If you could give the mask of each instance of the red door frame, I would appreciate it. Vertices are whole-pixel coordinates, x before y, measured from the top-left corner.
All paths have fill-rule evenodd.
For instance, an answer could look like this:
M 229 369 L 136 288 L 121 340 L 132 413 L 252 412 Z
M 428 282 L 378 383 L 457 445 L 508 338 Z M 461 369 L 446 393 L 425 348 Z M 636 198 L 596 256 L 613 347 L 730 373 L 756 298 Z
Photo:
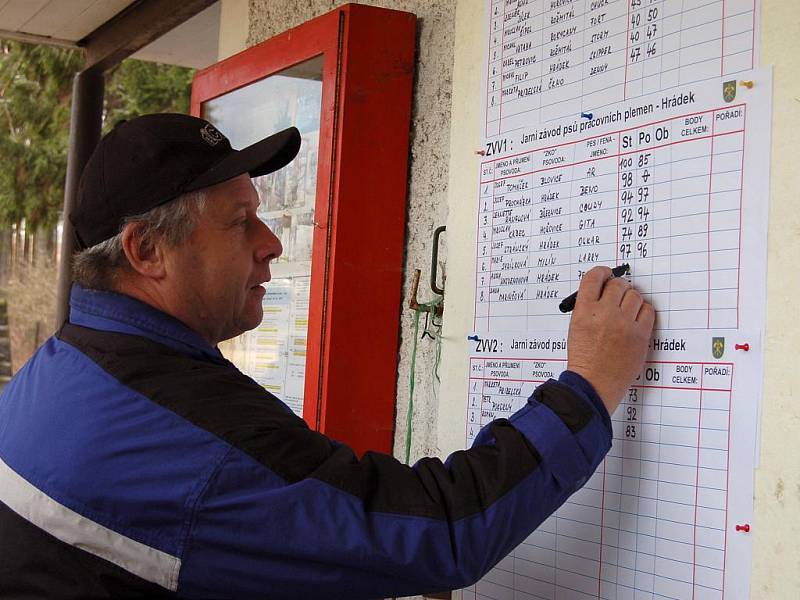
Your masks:
M 413 78 L 416 18 L 409 13 L 360 5 L 346 5 L 272 38 L 195 74 L 190 112 L 199 116 L 202 103 L 316 56 L 323 55 L 323 81 L 315 215 L 316 227 L 313 240 L 307 358 L 303 417 L 311 427 L 352 446 L 359 454 L 371 449 L 391 453 L 394 427 L 397 354 L 405 230 L 408 144 Z

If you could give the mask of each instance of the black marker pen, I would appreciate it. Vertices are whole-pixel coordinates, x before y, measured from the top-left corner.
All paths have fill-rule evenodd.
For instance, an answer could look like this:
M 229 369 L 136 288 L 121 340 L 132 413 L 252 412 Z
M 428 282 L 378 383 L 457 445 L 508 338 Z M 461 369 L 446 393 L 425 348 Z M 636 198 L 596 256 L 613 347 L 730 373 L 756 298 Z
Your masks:
M 575 308 L 575 304 L 578 292 L 577 291 L 563 299 L 559 305 L 559 310 L 563 313 L 571 312 Z M 611 269 L 613 277 L 620 277 L 628 273 L 630 269 L 630 266 L 627 262 Z

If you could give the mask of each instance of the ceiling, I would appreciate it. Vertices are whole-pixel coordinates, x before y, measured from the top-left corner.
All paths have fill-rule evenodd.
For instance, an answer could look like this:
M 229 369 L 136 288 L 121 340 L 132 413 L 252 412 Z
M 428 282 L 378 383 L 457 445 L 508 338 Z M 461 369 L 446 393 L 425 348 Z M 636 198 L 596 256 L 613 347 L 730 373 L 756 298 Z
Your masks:
M 136 1 L 134 0 L 0 0 L 0 38 L 6 37 L 56 45 L 72 46 Z M 217 61 L 219 32 L 220 3 L 216 2 L 209 7 L 134 54 L 132 58 L 198 68 L 203 68 Z

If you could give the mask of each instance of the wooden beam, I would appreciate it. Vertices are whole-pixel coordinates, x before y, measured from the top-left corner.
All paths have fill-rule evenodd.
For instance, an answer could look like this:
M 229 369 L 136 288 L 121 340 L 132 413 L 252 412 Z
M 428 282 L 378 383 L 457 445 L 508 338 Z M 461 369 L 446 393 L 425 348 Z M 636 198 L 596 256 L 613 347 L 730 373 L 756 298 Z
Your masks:
M 77 43 L 86 49 L 86 61 L 85 70 L 105 72 L 113 68 L 123 60 L 216 2 L 218 0 L 185 0 L 178 2 L 171 0 L 140 0 L 132 4 Z

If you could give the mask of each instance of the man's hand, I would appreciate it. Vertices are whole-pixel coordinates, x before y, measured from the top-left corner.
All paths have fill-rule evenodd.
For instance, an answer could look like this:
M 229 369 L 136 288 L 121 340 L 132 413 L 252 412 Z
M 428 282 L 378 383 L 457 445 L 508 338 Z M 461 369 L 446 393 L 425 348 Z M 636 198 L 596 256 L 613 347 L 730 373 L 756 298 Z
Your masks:
M 641 370 L 654 324 L 655 314 L 653 306 L 645 301 L 625 278 L 614 278 L 609 267 L 595 267 L 583 276 L 569 327 L 567 368 L 585 378 L 596 390 L 611 415 L 614 412 L 630 385 Z

